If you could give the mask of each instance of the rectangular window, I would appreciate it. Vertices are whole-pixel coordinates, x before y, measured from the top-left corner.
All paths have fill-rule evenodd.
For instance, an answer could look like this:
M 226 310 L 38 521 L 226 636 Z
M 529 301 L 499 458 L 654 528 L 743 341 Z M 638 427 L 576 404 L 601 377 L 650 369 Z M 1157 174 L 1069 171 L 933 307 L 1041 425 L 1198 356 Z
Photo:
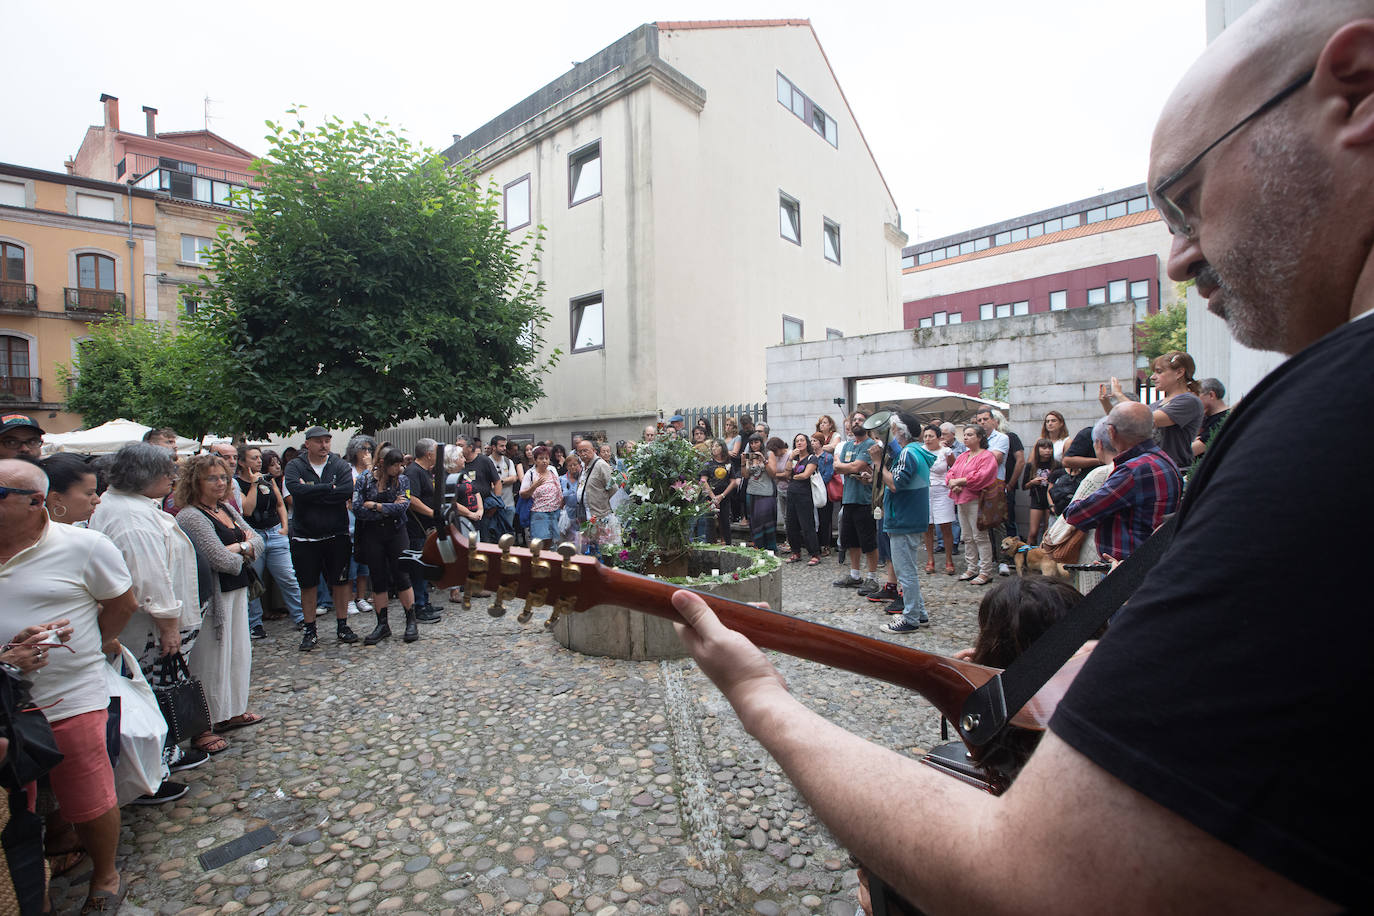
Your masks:
M 113 198 L 76 193 L 77 216 L 110 221 L 114 221 L 114 202 Z
M 1025 240 L 1027 236 L 1025 228 L 1018 228 L 1011 231 L 1010 236 L 1013 243 Z
M 951 312 L 948 317 L 948 323 L 952 325 L 962 323 L 962 312 Z
M 928 328 L 933 327 L 933 319 L 930 317 L 920 318 L 918 322 L 918 328 Z
M 932 326 L 945 326 L 948 322 L 948 315 L 946 311 L 937 311 L 932 316 Z
M 1096 288 L 1087 289 L 1087 305 L 1099 305 L 1103 304 L 1107 301 L 1106 296 L 1106 290 L 1103 286 Z
M 916 266 L 917 260 L 915 256 L 908 255 L 902 257 L 902 268 L 907 269 Z M 919 256 L 919 263 L 924 264 L 929 262 L 929 253 L 924 253 Z
M 1086 222 L 1089 224 L 1107 220 L 1106 207 L 1090 209 L 1086 214 Z
M 1107 219 L 1113 219 L 1126 215 L 1127 211 L 1127 202 L 1117 202 L 1107 206 L 1106 211 Z
M 840 225 L 828 219 L 823 219 L 823 250 L 825 258 L 837 264 L 841 263 L 841 242 Z
M 1149 305 L 1148 300 L 1135 300 L 1134 313 L 1134 319 L 1137 323 L 1142 321 L 1149 315 Z
M 0 181 L 0 205 L 19 207 L 25 207 L 25 186 L 19 183 L 6 181 Z
M 791 110 L 792 93 L 793 89 L 791 83 L 783 76 L 779 73 L 777 76 L 777 98 L 778 102 Z
M 1118 303 L 1126 301 L 1127 297 L 1127 289 L 1128 285 L 1125 279 L 1111 281 L 1108 286 L 1108 300 L 1113 303 Z
M 994 237 L 994 246 L 1000 246 L 1009 244 L 1011 240 L 1011 236 L 1010 232 L 999 232 Z
M 964 383 L 967 385 L 979 385 L 981 375 L 979 370 L 973 369 L 975 370 L 966 370 L 964 376 Z
M 1081 225 L 1080 214 L 1073 214 L 1073 215 L 1062 217 L 1062 229 L 1069 229 Z
M 1149 202 L 1148 197 L 1139 197 L 1131 199 L 1127 203 L 1127 212 L 1131 214 L 1145 211 L 1149 206 Z
M 827 328 L 826 333 L 826 340 L 841 339 L 845 336 L 840 330 L 832 328 Z
M 948 372 L 936 372 L 934 378 L 934 383 L 936 387 L 943 388 L 949 384 L 949 376 Z
M 958 247 L 958 254 L 962 255 L 975 252 L 975 241 L 967 241 L 962 243 Z
M 212 181 L 212 203 L 222 206 L 234 206 L 231 197 L 234 186 L 224 182 Z
M 1130 299 L 1133 301 L 1148 301 L 1150 292 L 1150 280 L 1132 282 L 1130 286 Z
M 1049 299 L 1051 311 L 1067 310 L 1067 290 L 1061 290 L 1059 291 L 1051 291 Z
M 208 263 L 208 253 L 213 245 L 213 241 L 207 238 L 188 235 L 181 235 L 181 261 L 189 263 L 202 264 Z
M 1012 314 L 1012 304 L 1000 304 L 996 306 L 996 317 L 1001 318 L 1010 317 Z
M 780 211 L 780 234 L 784 238 L 801 246 L 800 203 L 784 193 L 780 193 L 779 201 Z
M 212 180 L 208 178 L 198 177 L 192 177 L 193 198 L 197 201 L 207 203 L 212 203 Z
M 992 368 L 986 368 L 981 371 L 981 386 L 984 388 L 992 388 L 995 382 L 996 376 L 996 371 Z
M 1045 234 L 1060 231 L 1062 224 L 1062 219 L 1054 219 L 1052 220 L 1046 220 L 1043 224 Z
M 183 312 L 185 316 L 190 317 L 197 314 L 200 306 L 200 300 L 193 296 L 187 295 L 183 297 Z
M 992 319 L 995 313 L 994 312 L 995 306 L 991 303 L 986 303 L 979 306 L 979 316 L 980 320 Z
M 572 300 L 571 305 L 572 351 L 576 352 L 604 348 L 603 298 L 601 292 L 578 299 Z
M 600 145 L 599 140 L 574 152 L 569 155 L 569 186 L 570 190 L 569 207 L 601 195 L 602 179 Z
M 531 224 L 530 208 L 530 176 L 526 175 L 506 185 L 503 194 L 505 226 L 509 232 Z
M 1031 226 L 1027 227 L 1027 238 L 1033 238 L 1041 236 L 1045 232 L 1044 224 L 1038 223 Z
M 802 320 L 792 317 L 783 315 L 783 344 L 789 344 L 803 341 L 804 328 L 804 324 Z
M 1029 315 L 1029 301 L 1020 301 L 1013 303 L 1013 315 L 1018 316 Z

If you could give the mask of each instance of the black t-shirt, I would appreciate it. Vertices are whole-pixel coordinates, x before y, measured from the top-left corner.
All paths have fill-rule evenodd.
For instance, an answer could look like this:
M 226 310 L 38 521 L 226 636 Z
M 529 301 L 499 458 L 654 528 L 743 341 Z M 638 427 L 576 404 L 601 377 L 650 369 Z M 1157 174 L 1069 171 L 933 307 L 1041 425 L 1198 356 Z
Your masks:
M 703 473 L 714 496 L 721 494 L 729 484 L 731 479 L 738 475 L 733 471 L 732 461 L 718 462 L 713 459 L 706 463 Z
M 795 479 L 796 474 L 804 473 L 808 465 L 815 465 L 817 461 L 816 456 L 808 454 L 796 462 L 793 468 L 794 477 L 787 481 L 787 494 L 789 498 L 810 498 L 812 485 L 809 477 L 803 481 Z
M 433 473 L 412 461 L 404 470 L 404 474 L 410 482 L 410 497 L 413 505 L 416 501 L 422 502 L 427 506 L 433 506 L 435 490 Z M 434 517 L 421 516 L 413 511 L 407 511 L 406 527 L 409 537 L 416 539 L 423 539 L 428 531 L 435 527 Z
M 1282 876 L 1358 912 L 1374 905 L 1374 878 L 1361 837 L 1374 815 L 1371 795 L 1360 788 L 1359 748 L 1328 740 L 1358 735 L 1374 690 L 1374 619 L 1363 579 L 1347 568 L 1310 569 L 1294 556 L 1292 540 L 1272 533 L 1318 531 L 1333 544 L 1361 544 L 1369 506 L 1374 506 L 1374 478 L 1362 471 L 1374 447 L 1374 427 L 1349 420 L 1374 412 L 1374 319 L 1364 319 L 1337 330 L 1275 369 L 1235 408 L 1187 487 L 1174 542 L 1114 622 L 1059 706 L 1050 726 L 1057 735 L 1118 779 Z M 1322 450 L 1314 485 L 1287 499 L 1274 499 L 1274 430 L 1298 441 L 1326 441 L 1339 429 L 1339 446 Z
M 1224 421 L 1230 412 L 1229 408 L 1212 415 L 1205 415 L 1202 421 L 1198 436 L 1205 445 L 1208 442 L 1216 427 Z
M 1008 452 L 1003 461 L 1004 480 L 1014 484 L 1013 475 L 1016 465 L 1016 454 L 1025 450 L 1022 441 L 1014 432 L 1004 431 L 1009 440 Z
M 500 475 L 494 463 L 488 455 L 478 454 L 467 466 L 464 476 L 473 486 L 483 501 L 492 495 L 492 486 L 500 481 Z
M 245 518 L 249 525 L 257 530 L 278 529 L 281 523 L 277 496 L 265 475 L 256 483 L 257 499 L 253 513 Z M 242 494 L 246 494 L 252 484 L 236 476 L 234 478 Z

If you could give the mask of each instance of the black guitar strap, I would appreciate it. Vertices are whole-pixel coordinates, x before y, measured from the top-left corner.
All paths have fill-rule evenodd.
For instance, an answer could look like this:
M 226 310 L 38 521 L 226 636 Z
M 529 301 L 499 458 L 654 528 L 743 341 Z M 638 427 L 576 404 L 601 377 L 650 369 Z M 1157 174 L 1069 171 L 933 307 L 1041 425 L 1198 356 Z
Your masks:
M 1005 670 L 972 693 L 965 702 L 960 722 L 956 723 L 960 736 L 970 748 L 982 746 L 999 734 L 1010 720 L 1039 690 L 1101 627 L 1104 622 L 1129 599 L 1172 542 L 1178 515 L 1171 515 L 1142 545 L 1086 595 L 1072 613 L 1055 624 Z

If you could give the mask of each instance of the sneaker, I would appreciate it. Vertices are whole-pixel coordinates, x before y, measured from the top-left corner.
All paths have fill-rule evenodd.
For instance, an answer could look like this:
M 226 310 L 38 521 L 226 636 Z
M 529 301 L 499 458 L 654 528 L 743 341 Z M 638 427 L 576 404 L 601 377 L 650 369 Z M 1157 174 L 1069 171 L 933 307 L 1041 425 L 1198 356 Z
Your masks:
M 893 583 L 889 582 L 885 582 L 882 587 L 866 595 L 869 601 L 880 603 L 886 601 L 890 601 L 899 597 L 899 591 L 897 586 Z
M 347 612 L 349 616 L 360 614 L 360 609 L 357 602 L 352 600 L 348 603 Z
M 876 579 L 870 576 L 864 579 L 862 585 L 858 590 L 858 594 L 862 596 L 867 596 L 879 590 L 880 586 Z
M 265 639 L 267 635 L 265 631 L 265 627 L 261 624 L 253 626 L 250 630 L 251 639 Z
M 175 772 L 196 768 L 207 761 L 210 757 L 209 753 L 193 747 L 183 750 L 176 745 L 173 758 L 169 765 L 170 771 Z
M 319 643 L 317 632 L 314 626 L 303 628 L 303 637 L 298 651 L 304 652 L 313 650 Z
M 1010 571 L 1008 565 L 1005 563 L 1000 563 L 998 571 L 1000 576 L 1010 576 Z
M 903 614 L 904 610 L 904 600 L 899 596 L 888 605 L 884 610 L 886 614 L 893 615 Z
M 879 628 L 886 632 L 898 634 L 909 634 L 919 631 L 919 625 L 912 624 L 904 618 L 901 618 L 884 624 Z
M 923 614 L 920 618 L 919 623 L 924 626 L 924 625 L 928 625 L 930 621 L 928 615 Z
M 171 781 L 164 781 L 156 793 L 141 796 L 133 800 L 128 804 L 139 805 L 158 805 L 172 802 L 186 795 L 189 790 L 189 785 Z
M 365 613 L 372 613 L 374 609 L 372 604 L 364 598 L 359 597 L 354 603 L 359 611 Z
M 359 642 L 359 638 L 346 624 L 337 627 L 336 636 L 339 642 L 349 644 Z
M 832 587 L 847 588 L 862 588 L 865 583 L 864 579 L 856 579 L 850 576 L 846 575 L 832 582 Z
M 442 619 L 442 615 L 440 611 L 431 605 L 426 605 L 416 609 L 416 621 L 423 623 L 437 623 Z

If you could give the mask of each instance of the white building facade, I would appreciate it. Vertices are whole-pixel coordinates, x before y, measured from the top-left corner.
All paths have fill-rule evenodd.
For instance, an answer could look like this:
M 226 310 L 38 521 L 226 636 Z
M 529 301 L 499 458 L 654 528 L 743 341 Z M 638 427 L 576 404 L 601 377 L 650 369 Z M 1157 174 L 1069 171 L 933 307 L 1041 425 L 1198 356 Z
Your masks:
M 765 348 L 783 343 L 900 328 L 899 282 L 903 235 L 896 206 L 811 27 L 805 19 L 756 22 L 660 23 L 643 25 L 455 144 L 444 155 L 501 188 L 508 231 L 516 233 L 546 232 L 539 271 L 551 320 L 543 332 L 543 351 L 563 354 L 545 379 L 546 398 L 499 432 L 566 442 L 571 432 L 632 439 L 643 425 L 679 407 L 765 400 Z

